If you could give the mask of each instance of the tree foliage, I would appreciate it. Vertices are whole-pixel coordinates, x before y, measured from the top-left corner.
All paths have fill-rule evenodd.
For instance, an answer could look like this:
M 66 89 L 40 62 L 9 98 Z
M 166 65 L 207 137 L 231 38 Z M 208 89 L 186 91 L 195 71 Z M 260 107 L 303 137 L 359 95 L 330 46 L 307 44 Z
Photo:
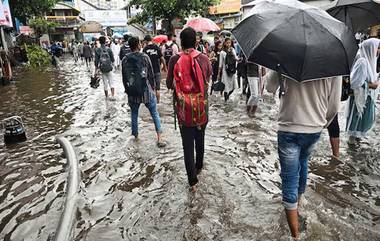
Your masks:
M 58 23 L 49 21 L 43 18 L 39 17 L 40 18 L 31 19 L 29 22 L 29 26 L 33 28 L 35 32 L 37 37 L 39 37 L 46 33 L 48 33 L 54 29 L 56 27 L 58 27 Z
M 43 16 L 45 13 L 50 11 L 51 9 L 59 0 L 10 0 L 10 6 L 13 17 L 17 18 L 22 22 L 25 24 L 28 18 Z
M 48 66 L 51 64 L 51 57 L 49 53 L 40 46 L 33 44 L 35 45 L 31 45 L 27 46 L 27 54 L 29 61 L 30 65 L 32 68 L 36 68 Z
M 179 18 L 182 19 L 192 14 L 199 14 L 204 15 L 208 12 L 208 8 L 218 2 L 218 0 L 156 0 L 132 0 L 129 5 L 132 6 L 137 6 L 142 8 L 142 12 L 136 16 L 135 21 L 142 23 L 149 21 L 150 19 L 161 20 L 167 20 L 170 24 L 173 19 Z

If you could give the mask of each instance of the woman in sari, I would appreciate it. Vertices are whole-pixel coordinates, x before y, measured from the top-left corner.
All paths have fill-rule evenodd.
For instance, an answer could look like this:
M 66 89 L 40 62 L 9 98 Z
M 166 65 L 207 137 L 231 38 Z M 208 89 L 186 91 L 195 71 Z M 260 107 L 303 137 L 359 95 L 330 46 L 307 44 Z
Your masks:
M 378 92 L 377 90 L 378 84 L 377 61 L 380 51 L 380 40 L 372 38 L 362 42 L 358 52 L 350 75 L 351 81 L 351 88 L 353 91 L 354 95 L 350 97 L 349 102 L 347 120 L 347 126 L 346 128 L 350 137 L 348 143 L 352 143 L 357 140 L 366 136 L 367 132 L 371 130 L 375 122 L 375 116 L 376 118 L 375 109 L 376 97 Z

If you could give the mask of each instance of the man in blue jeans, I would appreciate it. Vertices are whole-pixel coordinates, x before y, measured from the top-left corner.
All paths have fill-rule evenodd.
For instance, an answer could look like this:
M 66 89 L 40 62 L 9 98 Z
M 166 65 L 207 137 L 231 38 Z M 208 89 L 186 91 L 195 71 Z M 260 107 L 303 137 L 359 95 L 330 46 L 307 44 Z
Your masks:
M 340 102 L 342 81 L 341 77 L 326 78 L 300 83 L 282 76 L 272 70 L 269 74 L 267 85 L 267 90 L 272 93 L 276 93 L 280 85 L 280 79 L 283 78 L 285 94 L 281 98 L 279 115 L 278 120 L 279 125 L 278 134 L 278 150 L 281 168 L 282 190 L 282 197 L 290 230 L 294 239 L 299 239 L 298 206 L 298 201 L 300 197 L 305 191 L 307 185 L 308 165 L 308 160 L 314 148 L 320 137 L 322 130 L 333 120 L 339 109 Z
M 155 125 L 155 129 L 157 134 L 157 145 L 160 147 L 166 146 L 164 142 L 162 142 L 161 135 L 162 131 L 159 114 L 157 110 L 157 98 L 155 94 L 156 84 L 153 71 L 152 65 L 149 56 L 144 53 L 140 53 L 141 47 L 139 39 L 135 37 L 129 37 L 128 44 L 132 52 L 128 54 L 123 58 L 122 65 L 122 72 L 123 82 L 126 92 L 128 95 L 128 102 L 131 109 L 132 131 L 132 135 L 138 140 L 138 116 L 140 104 L 143 103 L 148 109 L 151 115 Z M 137 66 L 137 62 L 141 63 L 141 78 L 136 81 L 142 81 L 146 82 L 140 86 L 145 86 L 142 95 L 135 95 L 135 93 L 131 93 L 131 89 L 130 86 L 134 84 L 130 81 L 131 76 L 131 72 L 135 70 L 140 70 L 135 66 Z M 136 73 L 132 73 L 133 75 Z

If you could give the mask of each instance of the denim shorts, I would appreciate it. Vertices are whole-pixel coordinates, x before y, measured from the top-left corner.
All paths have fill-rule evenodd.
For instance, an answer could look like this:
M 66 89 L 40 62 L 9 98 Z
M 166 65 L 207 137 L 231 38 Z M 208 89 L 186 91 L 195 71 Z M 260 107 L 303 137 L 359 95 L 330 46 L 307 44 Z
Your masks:
M 308 160 L 314 148 L 320 137 L 321 133 L 308 134 L 284 132 L 280 131 L 278 133 L 278 150 L 281 168 L 282 190 L 282 198 L 284 206 L 288 210 L 296 210 L 298 205 L 298 199 L 299 195 L 304 193 L 307 185 L 308 165 Z

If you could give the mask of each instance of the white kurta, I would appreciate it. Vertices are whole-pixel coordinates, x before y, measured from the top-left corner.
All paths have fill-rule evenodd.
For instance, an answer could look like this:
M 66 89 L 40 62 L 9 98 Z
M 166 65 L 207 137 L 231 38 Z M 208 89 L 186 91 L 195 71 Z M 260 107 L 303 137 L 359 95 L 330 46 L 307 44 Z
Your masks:
M 120 64 L 120 60 L 119 55 L 121 47 L 119 44 L 113 44 L 115 43 L 111 44 L 111 50 L 112 50 L 115 61 L 114 64 L 115 66 L 119 66 Z
M 219 68 L 222 68 L 222 73 L 221 80 L 225 85 L 225 90 L 223 91 L 228 92 L 232 91 L 237 88 L 238 88 L 237 77 L 236 79 L 236 74 L 229 76 L 226 71 L 225 65 L 227 53 L 225 51 L 221 51 L 220 55 Z M 232 47 L 232 51 L 236 59 L 238 59 L 236 53 L 234 49 Z

